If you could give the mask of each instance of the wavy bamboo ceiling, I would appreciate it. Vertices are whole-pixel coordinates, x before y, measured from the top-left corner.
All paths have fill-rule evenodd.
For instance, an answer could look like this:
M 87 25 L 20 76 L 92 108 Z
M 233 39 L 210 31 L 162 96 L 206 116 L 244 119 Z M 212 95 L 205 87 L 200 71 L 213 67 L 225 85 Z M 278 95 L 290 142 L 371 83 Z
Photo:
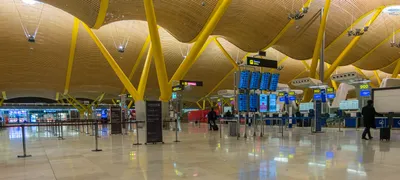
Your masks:
M 36 95 L 42 97 L 54 98 L 56 92 L 63 92 L 70 47 L 72 25 L 74 16 L 90 26 L 95 26 L 102 0 L 40 0 L 46 4 L 27 5 L 18 0 L 0 0 L 0 22 L 4 25 L 0 30 L 0 41 L 7 45 L 0 46 L 0 65 L 2 69 L 0 73 L 0 90 L 7 92 L 9 98 Z M 233 0 L 213 33 L 234 60 L 240 59 L 248 52 L 255 52 L 269 45 L 289 22 L 287 17 L 290 12 L 300 9 L 307 0 Z M 190 42 L 194 41 L 218 4 L 218 0 L 154 0 L 157 21 L 160 26 L 160 35 L 169 79 L 171 77 L 192 45 Z M 94 31 L 128 76 L 148 35 L 148 29 L 142 0 L 109 0 L 105 21 L 100 29 Z M 305 17 L 295 22 L 271 48 L 267 49 L 268 58 L 281 61 L 281 83 L 287 83 L 294 78 L 307 77 L 308 71 L 301 60 L 309 64 L 312 56 L 320 22 L 319 11 L 324 6 L 325 0 L 313 0 Z M 398 49 L 389 47 L 393 30 L 400 30 L 399 17 L 381 13 L 367 33 L 363 35 L 358 43 L 345 58 L 337 72 L 355 71 L 354 66 L 367 70 L 377 70 L 382 79 L 392 72 L 400 56 Z M 118 95 L 123 87 L 117 77 L 85 30 L 80 25 L 71 81 L 70 91 L 73 96 L 95 98 L 103 91 L 112 97 Z M 374 9 L 379 7 L 400 4 L 400 0 L 332 0 L 326 31 L 326 39 L 325 62 L 333 63 L 353 37 L 347 37 L 346 31 L 353 23 L 353 28 L 362 28 L 371 18 L 374 13 Z M 211 42 L 199 59 L 184 78 L 206 82 L 203 88 L 192 88 L 188 93 L 186 100 L 195 101 L 208 94 L 233 67 L 215 43 Z M 147 98 L 156 98 L 159 94 L 154 64 L 152 64 L 146 94 Z M 21 22 L 31 32 L 36 29 L 42 7 L 44 7 L 39 31 L 35 43 L 28 43 L 21 27 Z M 141 60 L 132 81 L 137 88 L 145 56 Z M 115 45 L 129 38 L 129 43 L 124 54 L 117 52 Z M 230 75 L 217 89 L 232 89 L 233 75 Z M 373 79 L 373 71 L 364 71 L 369 78 Z

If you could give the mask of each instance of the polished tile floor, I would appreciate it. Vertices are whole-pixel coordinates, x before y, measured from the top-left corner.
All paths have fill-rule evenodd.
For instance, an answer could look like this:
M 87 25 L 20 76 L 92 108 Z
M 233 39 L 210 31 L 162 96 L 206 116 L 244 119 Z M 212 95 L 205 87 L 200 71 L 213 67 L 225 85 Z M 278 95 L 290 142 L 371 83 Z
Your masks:
M 60 140 L 42 128 L 26 127 L 27 151 L 33 157 L 25 158 L 16 158 L 22 154 L 21 133 L 21 128 L 9 128 L 0 131 L 0 180 L 21 180 L 26 179 L 41 180 L 152 180 L 193 179 L 218 180 L 230 180 L 238 179 L 242 180 L 287 179 L 329 179 L 336 180 L 347 179 L 351 180 L 362 179 L 400 179 L 400 131 L 392 130 L 392 142 L 379 142 L 379 131 L 372 131 L 375 139 L 371 141 L 361 141 L 361 130 L 348 129 L 340 132 L 336 129 L 324 129 L 325 133 L 315 134 L 310 134 L 308 128 L 297 128 L 289 130 L 285 130 L 282 138 L 277 128 L 265 127 L 265 137 L 251 137 L 238 139 L 228 136 L 227 127 L 222 127 L 222 139 L 219 132 L 208 132 L 206 125 L 196 126 L 192 124 L 184 124 L 179 135 L 180 143 L 174 143 L 175 135 L 174 131 L 164 131 L 164 144 L 134 146 L 136 139 L 135 132 L 131 132 L 127 135 L 108 135 L 107 128 L 100 129 L 99 148 L 104 151 L 98 152 L 91 152 L 94 147 L 94 137 L 87 134 L 78 132 L 70 127 L 64 127 L 65 140 Z M 141 143 L 144 139 L 144 130 L 139 130 Z

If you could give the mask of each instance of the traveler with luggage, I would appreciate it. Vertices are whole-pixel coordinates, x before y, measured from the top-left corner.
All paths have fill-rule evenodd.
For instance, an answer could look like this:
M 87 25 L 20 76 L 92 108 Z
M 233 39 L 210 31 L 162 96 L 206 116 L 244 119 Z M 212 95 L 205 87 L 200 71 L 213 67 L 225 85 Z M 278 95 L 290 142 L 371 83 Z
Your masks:
M 216 124 L 217 115 L 213 108 L 211 108 L 211 110 L 207 115 L 209 126 L 209 130 L 218 130 L 218 126 Z
M 381 116 L 383 115 L 376 112 L 374 107 L 373 106 L 373 102 L 372 100 L 368 100 L 366 106 L 362 108 L 362 114 L 364 122 L 365 128 L 362 135 L 362 139 L 367 140 L 374 138 L 371 135 L 370 130 L 371 126 L 372 128 L 376 128 L 375 121 L 375 116 L 377 115 Z M 369 139 L 366 138 L 366 135 L 368 135 Z

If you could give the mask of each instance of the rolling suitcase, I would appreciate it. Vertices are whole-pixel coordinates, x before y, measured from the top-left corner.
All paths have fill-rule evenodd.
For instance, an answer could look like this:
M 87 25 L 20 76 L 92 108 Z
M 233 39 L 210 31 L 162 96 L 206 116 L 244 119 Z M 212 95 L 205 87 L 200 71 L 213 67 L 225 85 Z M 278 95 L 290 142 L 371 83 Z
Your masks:
M 380 128 L 380 140 L 383 141 L 383 140 L 390 141 L 391 130 L 390 127 L 383 127 L 385 128 Z
M 216 125 L 212 125 L 214 126 L 212 127 L 214 131 L 218 131 L 219 130 L 218 125 L 214 124 Z

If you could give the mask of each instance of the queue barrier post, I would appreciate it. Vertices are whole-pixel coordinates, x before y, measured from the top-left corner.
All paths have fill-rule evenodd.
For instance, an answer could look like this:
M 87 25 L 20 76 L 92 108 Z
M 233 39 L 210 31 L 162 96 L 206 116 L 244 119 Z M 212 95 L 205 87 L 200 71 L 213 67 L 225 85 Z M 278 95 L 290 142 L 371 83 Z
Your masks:
M 59 120 L 57 124 L 58 124 L 59 131 L 58 136 L 59 134 L 58 139 L 59 140 L 64 140 L 63 135 L 63 124 L 62 120 Z
M 95 141 L 95 149 L 91 151 L 95 152 L 99 152 L 103 150 L 102 149 L 98 149 L 98 121 L 97 121 L 94 123 L 95 127 L 95 137 L 94 135 Z
M 175 122 L 176 125 L 175 130 L 176 140 L 173 142 L 182 142 L 178 140 L 178 119 L 176 119 Z
M 23 124 L 21 124 L 22 133 L 22 137 L 23 151 L 23 155 L 19 155 L 16 157 L 21 158 L 31 157 L 31 155 L 27 155 L 26 152 L 26 147 L 25 132 L 25 125 Z
M 132 144 L 135 145 L 141 145 L 143 144 L 139 142 L 139 134 L 138 121 L 137 120 L 135 121 L 136 125 L 136 136 L 137 136 L 136 140 L 137 138 L 136 143 Z

